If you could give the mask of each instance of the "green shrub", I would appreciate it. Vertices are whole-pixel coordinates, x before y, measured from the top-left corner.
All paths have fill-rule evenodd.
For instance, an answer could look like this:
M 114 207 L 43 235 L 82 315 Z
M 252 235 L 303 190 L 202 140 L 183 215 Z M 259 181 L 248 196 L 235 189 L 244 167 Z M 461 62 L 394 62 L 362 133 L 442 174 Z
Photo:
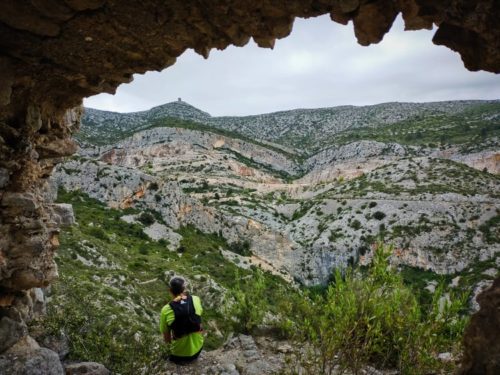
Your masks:
M 251 243 L 247 240 L 243 240 L 245 241 L 239 241 L 233 242 L 228 244 L 228 250 L 243 256 L 249 256 L 253 255 L 250 249 Z
M 377 220 L 383 220 L 386 216 L 387 215 L 383 212 L 381 211 L 377 211 L 371 216 Z
M 163 238 L 162 238 L 158 240 L 158 244 L 161 246 L 166 247 L 169 245 L 169 241 Z
M 479 230 L 482 232 L 487 243 L 500 243 L 500 214 L 496 215 L 479 226 Z
M 69 338 L 70 352 L 68 359 L 80 361 L 91 359 L 103 364 L 114 373 L 128 374 L 149 373 L 156 373 L 157 369 L 163 362 L 162 356 L 167 355 L 167 347 L 161 343 L 160 338 L 153 326 L 147 332 L 136 323 L 137 317 L 132 314 L 121 314 L 118 318 L 111 315 L 117 311 L 104 311 L 95 297 L 84 288 L 79 288 L 78 284 L 72 284 L 71 288 L 60 283 L 52 285 L 58 295 L 64 295 L 64 309 L 60 309 L 49 304 L 47 314 L 39 321 L 32 322 L 33 326 L 43 328 L 44 334 L 58 336 L 62 333 Z
M 229 306 L 225 315 L 232 317 L 233 321 L 233 328 L 235 332 L 240 332 L 244 334 L 250 334 L 256 327 L 262 323 L 265 313 L 269 307 L 267 299 L 265 297 L 267 290 L 265 281 L 261 270 L 255 267 L 254 272 L 254 277 L 248 282 L 243 283 L 237 272 L 235 276 L 237 283 L 234 289 L 230 291 L 230 296 L 234 299 L 234 303 Z
M 149 249 L 147 245 L 145 244 L 141 244 L 143 245 L 140 245 L 139 249 L 139 253 L 143 255 L 147 255 L 149 253 Z
M 440 362 L 435 356 L 441 352 L 458 352 L 460 339 L 467 319 L 460 314 L 466 302 L 465 296 L 458 297 L 451 295 L 449 303 L 443 303 L 443 286 L 436 289 L 430 308 L 425 309 L 420 305 L 417 297 L 411 288 L 404 285 L 401 275 L 388 264 L 388 258 L 393 250 L 379 246 L 375 252 L 373 263 L 364 276 L 352 269 L 345 272 L 336 271 L 333 281 L 324 295 L 313 296 L 289 303 L 284 316 L 283 327 L 293 337 L 296 347 L 304 349 L 296 351 L 288 373 L 295 374 L 298 368 L 303 368 L 305 373 L 324 374 L 331 374 L 335 366 L 339 372 L 348 370 L 357 375 L 365 365 L 371 365 L 377 368 L 395 368 L 402 374 L 420 374 L 450 371 L 453 365 Z
M 356 219 L 354 220 L 349 224 L 353 229 L 358 230 L 361 228 L 361 224 L 359 220 Z
M 338 228 L 334 230 L 331 230 L 330 234 L 328 238 L 330 242 L 335 242 L 339 239 L 344 237 L 344 234 L 343 234 L 341 229 L 339 228 Z
M 147 212 L 143 212 L 137 219 L 139 221 L 144 225 L 147 226 L 151 225 L 155 222 L 155 218 L 151 213 Z
M 105 231 L 101 228 L 97 227 L 90 227 L 88 231 L 89 235 L 104 241 L 109 241 L 109 238 Z

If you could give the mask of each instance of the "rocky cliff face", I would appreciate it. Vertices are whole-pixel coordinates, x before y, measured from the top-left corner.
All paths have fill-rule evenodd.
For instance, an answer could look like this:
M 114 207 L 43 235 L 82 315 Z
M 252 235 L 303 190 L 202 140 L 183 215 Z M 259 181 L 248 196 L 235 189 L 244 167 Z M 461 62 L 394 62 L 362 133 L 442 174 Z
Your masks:
M 499 243 L 489 242 L 479 228 L 495 221 L 498 214 L 498 177 L 446 159 L 466 162 L 480 168 L 484 163 L 475 162 L 495 155 L 495 150 L 464 154 L 458 145 L 441 149 L 364 140 L 339 145 L 334 144 L 300 162 L 293 153 L 246 138 L 237 133 L 223 136 L 217 133 L 217 126 L 187 129 L 169 125 L 138 132 L 113 144 L 81 149 L 82 158 L 74 158 L 62 165 L 55 174 L 56 184 L 68 190 L 79 189 L 113 207 L 134 207 L 155 210 L 161 214 L 169 230 L 167 238 L 173 243 L 179 243 L 174 232 L 181 226 L 190 224 L 208 233 L 220 233 L 230 242 L 249 241 L 253 254 L 277 273 L 309 285 L 326 282 L 334 269 L 355 262 L 369 262 L 372 248 L 378 237 L 395 245 L 393 261 L 398 264 L 445 274 L 461 273 L 476 262 L 491 262 L 498 268 Z M 463 111 L 464 101 L 452 104 L 444 103 L 442 111 Z M 277 173 L 284 173 L 288 176 L 303 176 L 291 182 L 283 181 Z M 418 109 L 435 110 L 438 104 L 420 104 Z M 372 132 L 383 131 L 385 125 L 371 124 Z M 185 104 L 177 104 L 191 112 L 204 113 Z M 104 124 L 111 115 L 103 112 L 99 121 Z M 316 120 L 325 110 L 310 111 Z M 143 112 L 142 119 L 153 116 Z M 136 123 L 128 123 L 133 129 L 137 129 Z M 293 128 L 293 121 L 286 126 Z
M 75 142 L 70 139 L 71 133 L 78 129 L 81 109 L 72 110 L 56 117 L 49 117 L 44 114 L 42 108 L 33 105 L 29 107 L 22 122 L 14 126 L 1 122 L 0 127 L 0 200 L 0 339 L 0 353 L 6 351 L 6 356 L 0 359 L 2 369 L 16 373 L 39 370 L 54 374 L 62 373 L 62 367 L 56 354 L 47 349 L 40 348 L 36 342 L 28 336 L 27 322 L 44 312 L 44 296 L 40 288 L 46 287 L 58 276 L 57 267 L 54 260 L 54 252 L 59 244 L 58 235 L 60 226 L 71 222 L 70 208 L 54 205 L 50 196 L 48 179 L 55 164 L 61 161 L 62 157 L 70 155 L 77 150 Z M 12 359 L 24 358 L 39 362 L 41 367 L 34 364 L 25 370 L 21 360 L 15 369 L 10 366 Z
M 101 160 L 127 167 L 141 167 L 149 162 L 153 163 L 154 170 L 158 172 L 164 168 L 168 169 L 168 163 L 177 166 L 182 163 L 198 166 L 203 165 L 204 158 L 213 157 L 214 159 L 208 161 L 208 164 L 214 164 L 221 163 L 221 167 L 228 167 L 224 165 L 228 159 L 237 160 L 239 156 L 252 161 L 259 165 L 277 171 L 282 171 L 291 175 L 297 174 L 298 166 L 282 154 L 264 147 L 237 139 L 208 132 L 192 131 L 187 129 L 171 128 L 158 128 L 139 133 L 130 138 L 113 145 L 109 153 L 101 154 Z
M 1 260 L 0 267 L 0 286 L 13 291 L 19 291 L 35 287 L 47 286 L 57 274 L 52 254 L 57 243 L 57 227 L 50 201 L 46 201 L 47 180 L 55 164 L 63 157 L 71 154 L 76 151 L 76 145 L 70 138 L 70 131 L 77 129 L 81 111 L 71 111 L 58 119 L 44 119 L 40 108 L 31 107 L 27 113 L 24 126 L 30 132 L 26 135 L 14 128 L 2 127 L 6 139 L 2 138 L 1 146 L 5 156 L 0 163 L 2 174 L 2 189 L 0 193 L 0 204 L 2 208 L 2 217 L 0 255 Z M 14 141 L 24 143 L 24 147 L 14 147 Z M 50 129 L 51 133 L 39 134 L 42 130 L 46 132 Z

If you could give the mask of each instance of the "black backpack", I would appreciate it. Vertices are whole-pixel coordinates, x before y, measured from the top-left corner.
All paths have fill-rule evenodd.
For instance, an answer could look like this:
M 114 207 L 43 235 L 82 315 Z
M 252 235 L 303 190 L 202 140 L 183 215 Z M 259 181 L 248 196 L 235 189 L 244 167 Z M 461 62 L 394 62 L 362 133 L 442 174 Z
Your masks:
M 174 322 L 170 326 L 170 328 L 173 332 L 173 339 L 178 339 L 182 337 L 191 333 L 198 332 L 202 331 L 201 322 L 201 317 L 198 315 L 196 315 L 194 306 L 192 296 L 188 296 L 186 299 L 182 299 L 178 301 L 171 301 L 169 304 L 173 311 L 175 316 Z

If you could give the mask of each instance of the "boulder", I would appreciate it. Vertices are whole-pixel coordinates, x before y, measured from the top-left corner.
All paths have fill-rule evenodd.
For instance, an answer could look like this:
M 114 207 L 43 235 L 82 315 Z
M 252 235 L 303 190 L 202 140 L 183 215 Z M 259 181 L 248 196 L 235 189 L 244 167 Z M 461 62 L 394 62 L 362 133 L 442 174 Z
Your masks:
M 493 285 L 481 293 L 476 299 L 481 309 L 473 315 L 467 328 L 466 329 L 463 341 L 464 345 L 464 352 L 461 369 L 456 373 L 459 375 L 493 375 L 500 374 L 500 312 L 500 277 L 493 282 Z
M 0 375 L 64 375 L 63 368 L 57 353 L 45 348 L 41 348 L 31 337 L 26 336 L 2 355 L 0 355 Z
M 35 318 L 44 315 L 46 312 L 46 305 L 45 296 L 43 291 L 42 288 L 34 288 L 30 290 L 30 295 L 32 303 L 32 317 Z
M 23 212 L 28 214 L 33 213 L 37 210 L 39 206 L 37 200 L 34 195 L 30 193 L 10 192 L 5 192 L 0 205 L 4 207 L 14 207 L 19 210 Z
M 59 204 L 53 204 L 52 206 L 54 214 L 54 219 L 59 226 L 66 227 L 75 224 L 75 218 L 73 208 L 71 204 L 57 203 Z
M 5 316 L 0 319 L 0 353 L 2 353 L 9 348 L 19 341 L 22 337 L 27 335 L 27 329 L 26 325 L 18 322 L 8 317 Z
M 58 335 L 49 335 L 38 339 L 40 343 L 43 347 L 47 348 L 57 353 L 60 359 L 62 360 L 66 357 L 70 350 L 69 342 L 68 337 L 62 332 Z

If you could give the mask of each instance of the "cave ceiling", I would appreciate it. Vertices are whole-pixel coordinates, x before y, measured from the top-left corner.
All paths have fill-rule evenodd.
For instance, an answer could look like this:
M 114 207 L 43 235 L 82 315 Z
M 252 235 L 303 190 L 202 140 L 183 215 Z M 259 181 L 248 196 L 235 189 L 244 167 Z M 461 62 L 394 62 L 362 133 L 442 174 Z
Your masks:
M 40 103 L 47 112 L 61 111 L 79 105 L 82 98 L 104 92 L 114 93 L 119 84 L 132 81 L 132 74 L 163 69 L 175 63 L 177 57 L 190 48 L 207 58 L 211 49 L 225 49 L 228 45 L 244 46 L 252 37 L 260 47 L 272 48 L 276 39 L 286 37 L 291 31 L 295 17 L 314 17 L 328 13 L 333 21 L 343 24 L 353 21 L 355 38 L 362 46 L 379 42 L 389 30 L 395 18 L 402 12 L 406 30 L 427 29 L 438 26 L 432 42 L 439 45 L 444 45 L 459 53 L 467 69 L 500 72 L 500 2 L 493 0 L 446 0 L 442 1 L 420 0 L 217 0 L 155 0 L 133 1 L 98 0 L 5 0 L 0 3 L 0 118 L 12 118 L 24 111 L 28 102 Z

